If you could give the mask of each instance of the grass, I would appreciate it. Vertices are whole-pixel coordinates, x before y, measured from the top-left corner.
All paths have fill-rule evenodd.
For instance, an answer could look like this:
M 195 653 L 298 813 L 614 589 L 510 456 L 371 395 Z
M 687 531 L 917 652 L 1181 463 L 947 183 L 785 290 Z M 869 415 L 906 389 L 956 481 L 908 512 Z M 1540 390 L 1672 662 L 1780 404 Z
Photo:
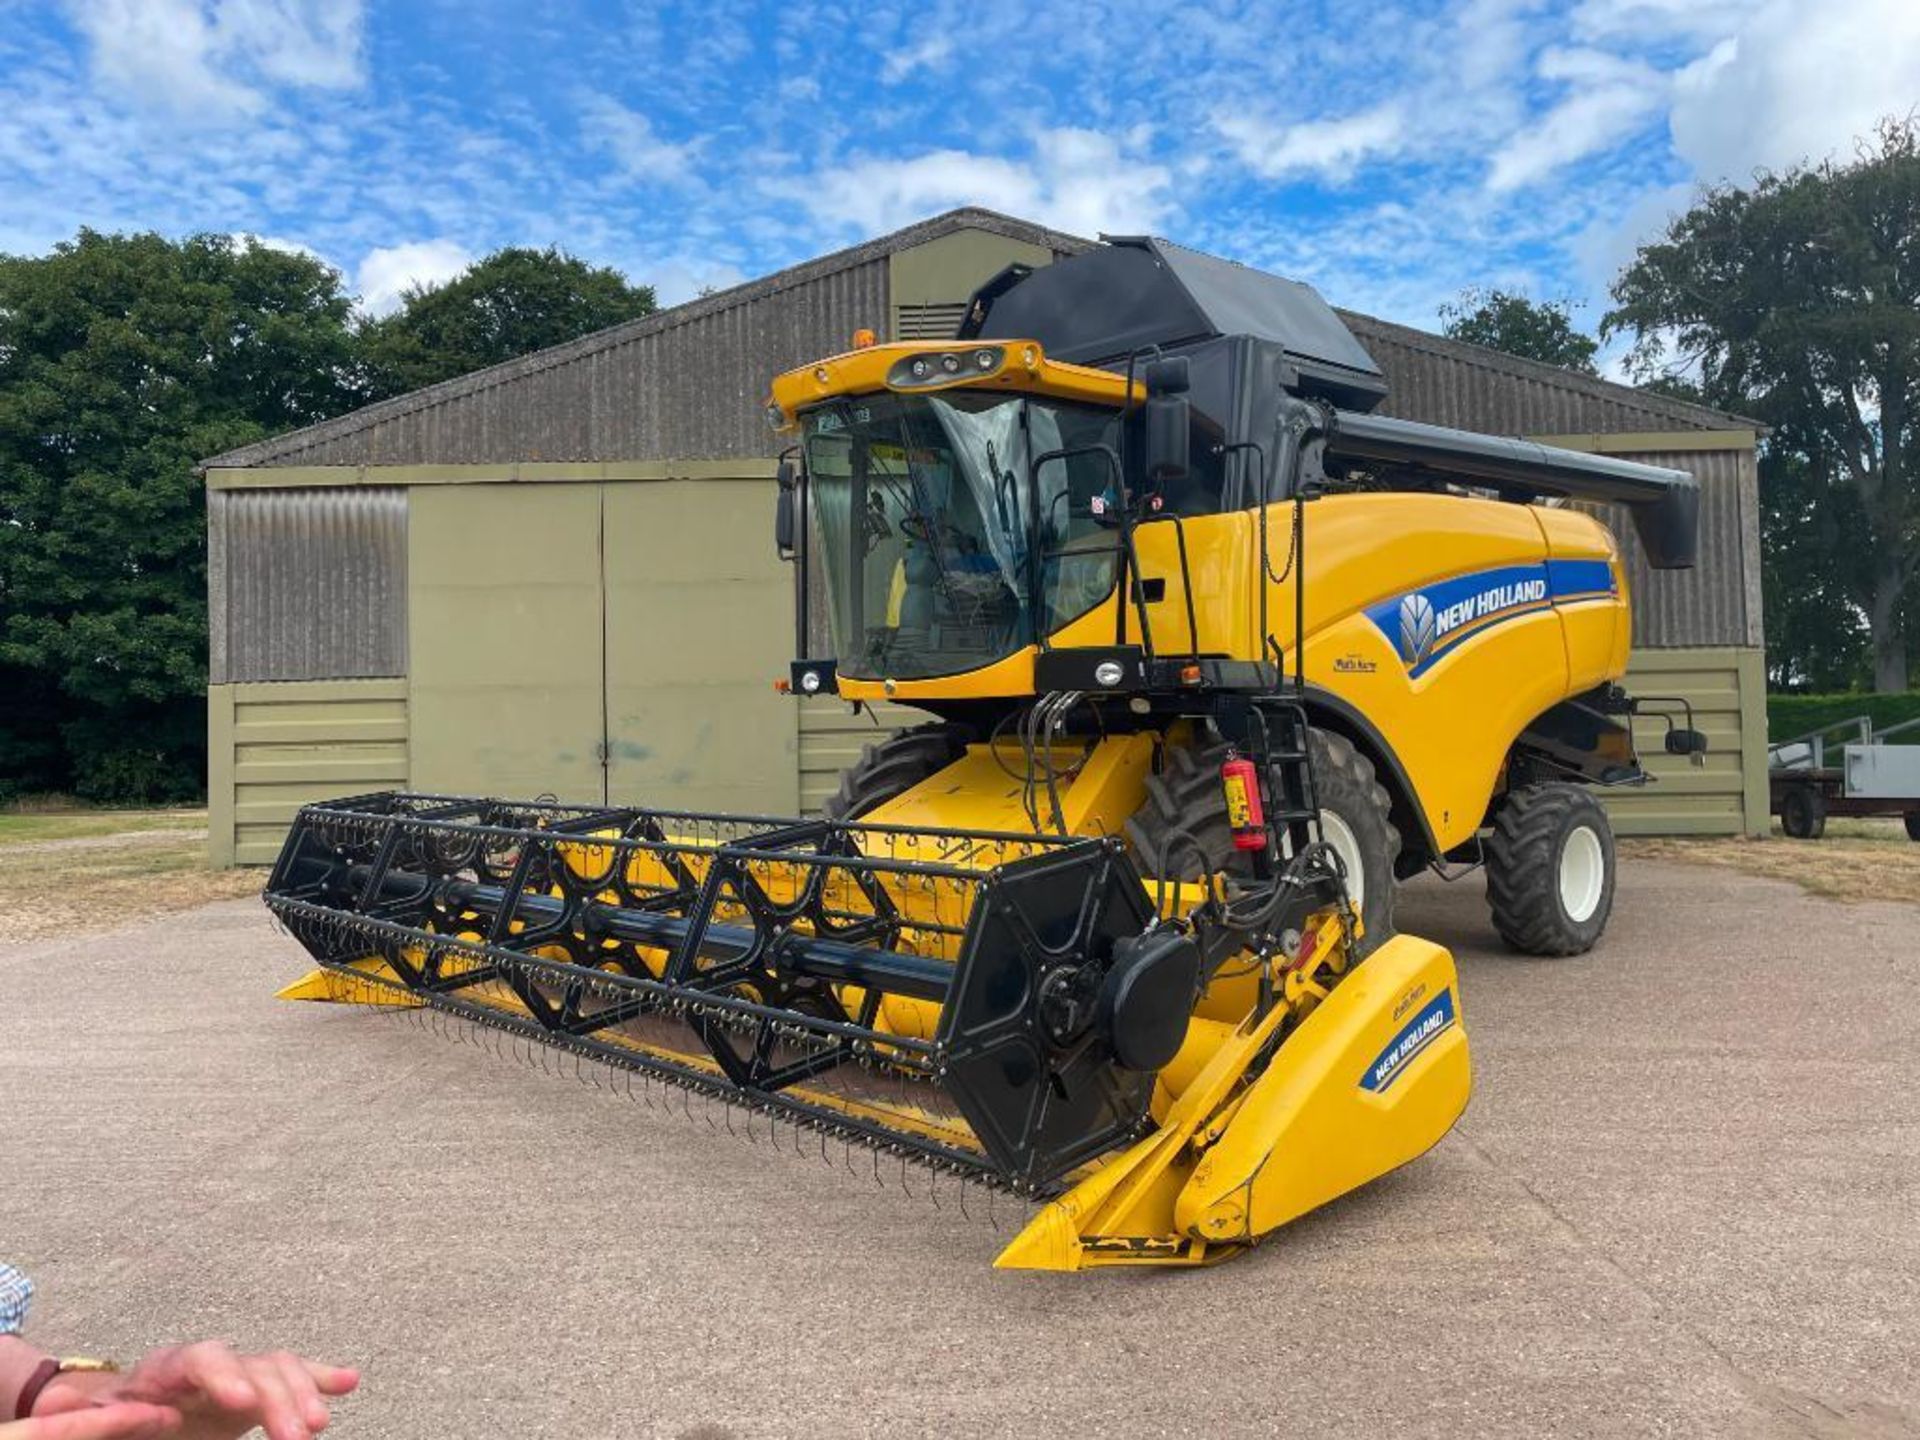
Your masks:
M 1720 867 L 1762 877 L 1794 882 L 1817 894 L 1846 901 L 1900 901 L 1920 904 L 1920 843 L 1909 841 L 1899 820 L 1873 819 L 1830 819 L 1822 840 L 1800 841 L 1784 838 L 1775 822 L 1770 838 L 1759 840 L 1736 838 L 1669 838 L 1622 840 L 1619 845 L 1622 856 Z
M 161 914 L 193 908 L 210 901 L 257 894 L 263 879 L 260 871 L 210 869 L 207 859 L 205 810 L 0 812 L 0 945 L 117 928 Z
M 205 809 L 137 810 L 96 810 L 74 809 L 58 811 L 0 811 L 0 845 L 45 842 L 164 830 L 204 830 L 208 820 Z

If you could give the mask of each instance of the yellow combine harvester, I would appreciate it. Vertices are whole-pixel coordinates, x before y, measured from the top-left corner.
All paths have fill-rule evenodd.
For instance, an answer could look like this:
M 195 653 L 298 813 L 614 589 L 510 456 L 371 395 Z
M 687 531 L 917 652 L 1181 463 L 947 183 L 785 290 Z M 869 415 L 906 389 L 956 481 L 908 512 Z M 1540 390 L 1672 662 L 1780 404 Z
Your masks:
M 1374 364 L 1312 290 L 1155 241 L 1120 240 L 1037 272 L 1015 266 L 980 291 L 953 342 L 861 346 L 778 377 L 768 419 L 799 438 L 782 462 L 777 542 L 798 567 L 796 694 L 911 703 L 938 719 L 873 745 L 817 821 L 380 793 L 304 809 L 268 886 L 268 903 L 323 966 L 308 992 L 428 1004 L 836 1138 L 1046 1202 L 999 1263 L 1036 1268 L 1210 1263 L 1433 1146 L 1466 1105 L 1470 1073 L 1455 966 L 1444 948 L 1393 930 L 1394 883 L 1428 865 L 1485 859 L 1496 927 L 1522 950 L 1572 955 L 1596 942 L 1613 901 L 1612 839 L 1591 787 L 1641 782 L 1623 692 L 1629 616 L 1619 550 L 1604 526 L 1555 498 L 1626 503 L 1654 565 L 1691 564 L 1698 494 L 1685 474 L 1369 415 L 1385 391 Z M 1697 754 L 1699 735 L 1668 722 L 1668 748 Z

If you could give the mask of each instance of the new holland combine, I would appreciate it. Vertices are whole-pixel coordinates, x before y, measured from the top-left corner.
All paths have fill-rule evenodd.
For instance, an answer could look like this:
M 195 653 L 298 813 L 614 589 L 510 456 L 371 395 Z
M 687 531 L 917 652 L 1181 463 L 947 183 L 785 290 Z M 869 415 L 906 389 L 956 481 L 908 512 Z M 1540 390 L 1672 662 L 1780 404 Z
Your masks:
M 951 342 L 863 345 L 777 377 L 767 418 L 795 442 L 783 460 L 776 542 L 797 567 L 795 694 L 914 705 L 936 718 L 871 746 L 819 819 L 782 819 L 383 792 L 303 809 L 269 883 L 266 901 L 322 967 L 303 992 L 425 1006 L 634 1072 L 812 1134 L 1045 1202 L 999 1262 L 1030 1268 L 1206 1264 L 1424 1152 L 1462 1113 L 1471 1083 L 1458 980 L 1447 951 L 1393 929 L 1394 884 L 1428 866 L 1485 864 L 1495 926 L 1517 949 L 1566 956 L 1593 946 L 1613 904 L 1613 845 L 1594 787 L 1642 783 L 1625 693 L 1629 609 L 1619 547 L 1604 525 L 1560 500 L 1625 504 L 1652 565 L 1692 564 L 1698 493 L 1686 474 L 1380 417 L 1381 373 L 1310 289 L 1153 240 L 1119 240 L 1043 269 L 1011 268 L 980 290 Z M 1666 717 L 1668 749 L 1697 754 L 1701 738 Z

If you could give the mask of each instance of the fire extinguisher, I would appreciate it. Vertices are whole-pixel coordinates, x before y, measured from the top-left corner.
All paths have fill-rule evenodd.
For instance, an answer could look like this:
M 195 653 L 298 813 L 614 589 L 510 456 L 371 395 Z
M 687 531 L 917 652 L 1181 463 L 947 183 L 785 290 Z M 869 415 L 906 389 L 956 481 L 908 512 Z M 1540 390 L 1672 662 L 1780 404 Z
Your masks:
M 1221 768 L 1221 781 L 1225 797 L 1228 821 L 1235 849 L 1258 852 L 1267 848 L 1268 836 L 1256 767 L 1253 762 L 1230 751 Z

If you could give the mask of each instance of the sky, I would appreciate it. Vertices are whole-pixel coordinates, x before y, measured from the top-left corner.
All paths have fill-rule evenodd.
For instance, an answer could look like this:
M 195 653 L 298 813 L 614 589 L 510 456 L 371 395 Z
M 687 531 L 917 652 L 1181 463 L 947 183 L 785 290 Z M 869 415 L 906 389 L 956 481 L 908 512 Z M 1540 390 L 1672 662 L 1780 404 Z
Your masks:
M 1083 235 L 1151 232 L 1310 282 L 1332 302 L 1426 328 L 1466 286 L 1499 287 L 1575 302 L 1583 325 L 1597 324 L 1612 276 L 1701 187 L 1851 151 L 1879 117 L 1920 107 L 1920 0 L 1195 0 L 1163 6 L 1134 1 L 918 0 L 914 3 L 610 3 L 471 0 L 0 0 L 0 253 L 41 253 L 80 228 L 234 233 L 311 251 L 338 268 L 369 314 L 391 309 L 408 283 L 437 283 L 499 245 L 555 245 L 655 286 L 664 304 L 736 283 L 965 203 L 983 205 Z

